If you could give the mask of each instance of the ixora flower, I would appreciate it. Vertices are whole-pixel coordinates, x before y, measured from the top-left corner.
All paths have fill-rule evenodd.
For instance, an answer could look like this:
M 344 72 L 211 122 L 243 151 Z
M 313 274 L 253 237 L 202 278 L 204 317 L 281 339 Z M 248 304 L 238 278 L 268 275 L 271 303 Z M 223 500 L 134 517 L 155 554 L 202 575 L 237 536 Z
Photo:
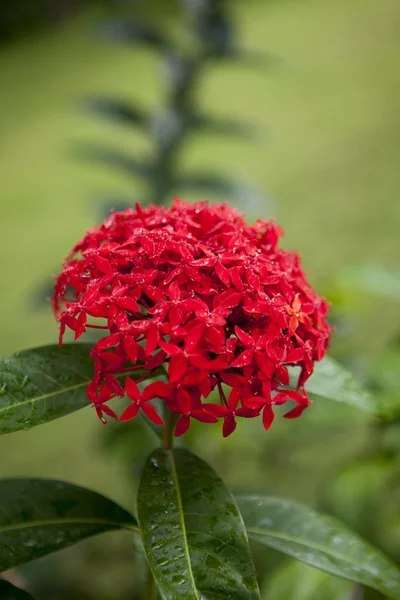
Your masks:
M 111 214 L 100 227 L 90 230 L 72 250 L 56 282 L 53 303 L 60 326 L 60 345 L 67 327 L 74 331 L 76 340 L 90 327 L 105 333 L 93 347 L 94 377 L 87 389 L 87 395 L 104 423 L 105 415 L 118 418 L 106 402 L 117 396 L 126 396 L 131 403 L 122 414 L 121 421 L 132 419 L 141 411 L 155 423 L 163 423 L 151 401 L 156 398 L 161 399 L 170 411 L 179 415 L 174 434 L 181 435 L 189 428 L 191 418 L 210 423 L 223 419 L 223 435 L 228 436 L 235 430 L 237 417 L 251 418 L 261 415 L 264 426 L 268 430 L 274 418 L 273 407 L 292 401 L 295 405 L 284 416 L 288 418 L 298 417 L 310 403 L 304 387 L 313 370 L 314 362 L 323 358 L 329 341 L 330 329 L 326 320 L 328 305 L 310 286 L 301 268 L 299 256 L 276 247 L 283 231 L 271 221 L 258 220 L 250 227 L 238 211 L 225 204 L 212 206 L 206 202 L 191 204 L 175 200 L 172 207 L 150 206 Z M 298 381 L 290 387 L 288 366 L 299 366 Z M 140 371 L 139 379 L 132 374 Z

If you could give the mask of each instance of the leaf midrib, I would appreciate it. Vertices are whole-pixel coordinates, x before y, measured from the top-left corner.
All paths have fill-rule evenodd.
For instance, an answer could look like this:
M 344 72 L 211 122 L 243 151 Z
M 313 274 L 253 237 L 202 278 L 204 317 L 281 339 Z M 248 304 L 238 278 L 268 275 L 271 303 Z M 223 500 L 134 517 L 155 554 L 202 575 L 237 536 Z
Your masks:
M 196 600 L 202 600 L 200 595 L 199 597 L 192 569 L 191 561 L 188 542 L 187 537 L 186 525 L 184 520 L 183 511 L 183 506 L 178 476 L 174 454 L 172 450 L 168 450 L 168 455 L 170 459 L 171 469 L 175 484 L 179 516 L 181 523 L 182 530 L 182 534 L 184 541 L 184 551 L 186 556 L 188 567 L 188 572 L 190 579 L 192 583 L 192 587 L 195 594 Z
M 6 534 L 15 530 L 19 530 L 37 527 L 43 527 L 55 525 L 73 525 L 77 524 L 98 525 L 106 526 L 116 528 L 132 530 L 136 532 L 140 532 L 139 527 L 133 523 L 127 523 L 104 519 L 81 518 L 77 517 L 76 518 L 62 519 L 46 519 L 38 521 L 30 521 L 14 524 L 7 526 L 0 526 L 0 534 Z

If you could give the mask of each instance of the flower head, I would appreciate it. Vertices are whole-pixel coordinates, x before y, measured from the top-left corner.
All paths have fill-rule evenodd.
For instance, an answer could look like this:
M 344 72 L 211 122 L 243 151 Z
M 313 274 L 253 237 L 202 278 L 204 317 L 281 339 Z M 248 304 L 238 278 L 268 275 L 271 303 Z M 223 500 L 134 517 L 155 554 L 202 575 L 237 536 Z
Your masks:
M 304 387 L 313 370 L 314 362 L 324 356 L 329 341 L 330 329 L 326 321 L 328 305 L 309 285 L 301 268 L 299 256 L 276 247 L 283 231 L 271 221 L 258 220 L 253 226 L 247 224 L 240 213 L 226 205 L 190 204 L 175 200 L 172 207 L 150 206 L 111 214 L 101 226 L 92 230 L 73 248 L 55 285 L 53 304 L 60 326 L 60 345 L 66 328 L 74 330 L 76 340 L 89 328 L 98 328 L 104 335 L 93 345 L 94 377 L 86 392 L 103 422 L 105 415 L 117 417 L 106 403 L 116 396 L 126 396 L 131 402 L 120 418 L 125 421 L 136 416 L 140 410 L 155 423 L 163 422 L 150 401 L 159 397 L 171 411 L 179 415 L 175 434 L 184 434 L 192 418 L 205 422 L 223 421 L 223 435 L 227 436 L 235 430 L 237 417 L 251 418 L 262 414 L 263 425 L 268 430 L 274 417 L 273 406 L 292 401 L 296 405 L 284 417 L 298 417 L 310 402 Z M 296 389 L 288 389 L 290 381 L 288 366 L 297 366 L 300 370 Z M 132 380 L 134 371 L 140 371 L 140 379 Z M 157 379 L 161 367 L 166 377 Z M 136 385 L 142 381 L 142 391 Z

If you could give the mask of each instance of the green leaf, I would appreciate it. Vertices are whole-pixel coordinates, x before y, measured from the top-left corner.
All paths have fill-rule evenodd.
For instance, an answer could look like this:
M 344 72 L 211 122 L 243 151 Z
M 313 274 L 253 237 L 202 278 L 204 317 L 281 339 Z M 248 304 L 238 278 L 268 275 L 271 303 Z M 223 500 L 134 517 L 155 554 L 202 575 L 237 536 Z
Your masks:
M 0 580 L 0 600 L 34 600 L 32 596 L 23 590 L 14 586 L 9 582 L 5 580 Z
M 144 24 L 134 22 L 124 19 L 117 19 L 102 23 L 100 29 L 100 36 L 110 41 L 125 42 L 147 46 L 158 51 L 163 50 L 169 47 L 169 41 L 157 30 Z
M 148 457 L 140 482 L 138 496 L 138 517 L 146 555 L 164 600 L 217 600 L 224 598 L 234 600 L 255 600 L 260 598 L 245 528 L 233 496 L 209 465 L 186 450 L 179 449 L 171 451 L 157 449 Z
M 64 548 L 90 536 L 111 530 L 122 529 L 137 530 L 137 524 L 133 516 L 112 501 L 95 492 L 64 482 L 49 480 L 20 478 L 0 480 L 0 572 Z
M 378 405 L 374 400 L 368 391 L 364 389 L 359 385 L 350 372 L 337 362 L 331 358 L 326 357 L 320 362 L 315 363 L 314 372 L 306 384 L 306 389 L 310 394 L 353 406 L 365 412 L 377 415 L 379 411 Z
M 0 435 L 23 429 L 27 429 L 66 415 L 89 404 L 86 392 L 86 387 L 93 377 L 93 360 L 88 356 L 92 344 L 64 344 L 61 348 L 53 345 L 26 350 L 0 359 Z M 140 377 L 139 371 L 123 373 L 134 378 Z
M 338 521 L 301 504 L 290 500 L 271 497 L 252 496 L 239 498 L 238 503 L 250 538 L 267 546 L 291 556 L 314 567 L 332 574 L 376 589 L 393 598 L 400 598 L 400 571 L 389 559 Z
M 89 111 L 97 115 L 114 121 L 120 124 L 139 128 L 147 131 L 149 123 L 149 116 L 145 110 L 126 101 L 110 97 L 102 96 L 90 96 L 84 100 L 84 108 Z
M 295 561 L 285 562 L 285 563 L 271 575 L 273 577 L 268 577 L 262 591 L 262 598 L 266 600 L 348 600 L 352 598 L 351 593 L 358 584 L 354 584 L 340 579 L 324 572 L 314 569 L 304 564 Z
M 143 161 L 133 158 L 125 153 L 115 149 L 87 143 L 75 144 L 74 151 L 75 158 L 79 160 L 88 160 L 98 162 L 104 165 L 119 169 L 120 171 L 132 176 L 141 176 L 147 178 L 153 177 L 153 173 L 151 165 Z

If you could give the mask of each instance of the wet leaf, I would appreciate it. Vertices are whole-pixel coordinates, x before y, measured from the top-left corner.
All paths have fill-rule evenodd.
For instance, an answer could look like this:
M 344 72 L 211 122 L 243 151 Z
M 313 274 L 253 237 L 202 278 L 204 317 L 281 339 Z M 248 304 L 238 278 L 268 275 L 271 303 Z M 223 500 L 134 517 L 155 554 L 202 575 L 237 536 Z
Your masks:
M 122 529 L 137 530 L 137 524 L 133 516 L 109 499 L 95 492 L 64 482 L 41 479 L 18 479 L 0 480 L 0 572 L 64 548 L 90 536 L 111 530 Z
M 164 600 L 217 600 L 223 598 L 234 600 L 255 600 L 260 598 L 244 525 L 233 496 L 209 465 L 186 450 L 180 449 L 169 451 L 158 449 L 148 457 L 140 482 L 138 494 L 138 516 L 146 555 Z
M 0 434 L 26 429 L 48 422 L 89 405 L 85 387 L 93 378 L 93 360 L 88 356 L 92 344 L 65 344 L 60 348 L 55 345 L 45 346 L 16 353 L 0 359 Z M 124 377 L 128 375 L 134 378 L 141 377 L 138 370 L 131 373 L 124 373 Z
M 326 572 L 376 589 L 392 598 L 400 598 L 400 570 L 378 550 L 370 545 L 338 521 L 328 516 L 321 514 L 310 508 L 294 501 L 278 498 L 262 496 L 250 496 L 237 499 L 250 538 L 258 542 Z
M 32 596 L 25 591 L 13 585 L 9 582 L 5 580 L 0 580 L 0 600 L 34 600 Z
M 113 98 L 98 96 L 85 98 L 83 105 L 84 109 L 102 117 L 104 117 L 125 125 L 134 126 L 142 129 L 147 130 L 149 122 L 149 116 L 146 111 L 127 102 Z
M 326 573 L 312 568 L 307 565 L 294 561 L 286 562 L 269 577 L 268 576 L 262 591 L 262 600 L 349 600 L 353 598 L 351 594 L 356 584 L 345 581 Z
M 353 406 L 368 413 L 375 414 L 379 414 L 379 407 L 368 391 L 362 388 L 357 382 L 352 374 L 347 369 L 331 358 L 326 357 L 321 361 L 315 363 L 313 374 L 307 382 L 306 387 L 307 391 L 311 394 Z

